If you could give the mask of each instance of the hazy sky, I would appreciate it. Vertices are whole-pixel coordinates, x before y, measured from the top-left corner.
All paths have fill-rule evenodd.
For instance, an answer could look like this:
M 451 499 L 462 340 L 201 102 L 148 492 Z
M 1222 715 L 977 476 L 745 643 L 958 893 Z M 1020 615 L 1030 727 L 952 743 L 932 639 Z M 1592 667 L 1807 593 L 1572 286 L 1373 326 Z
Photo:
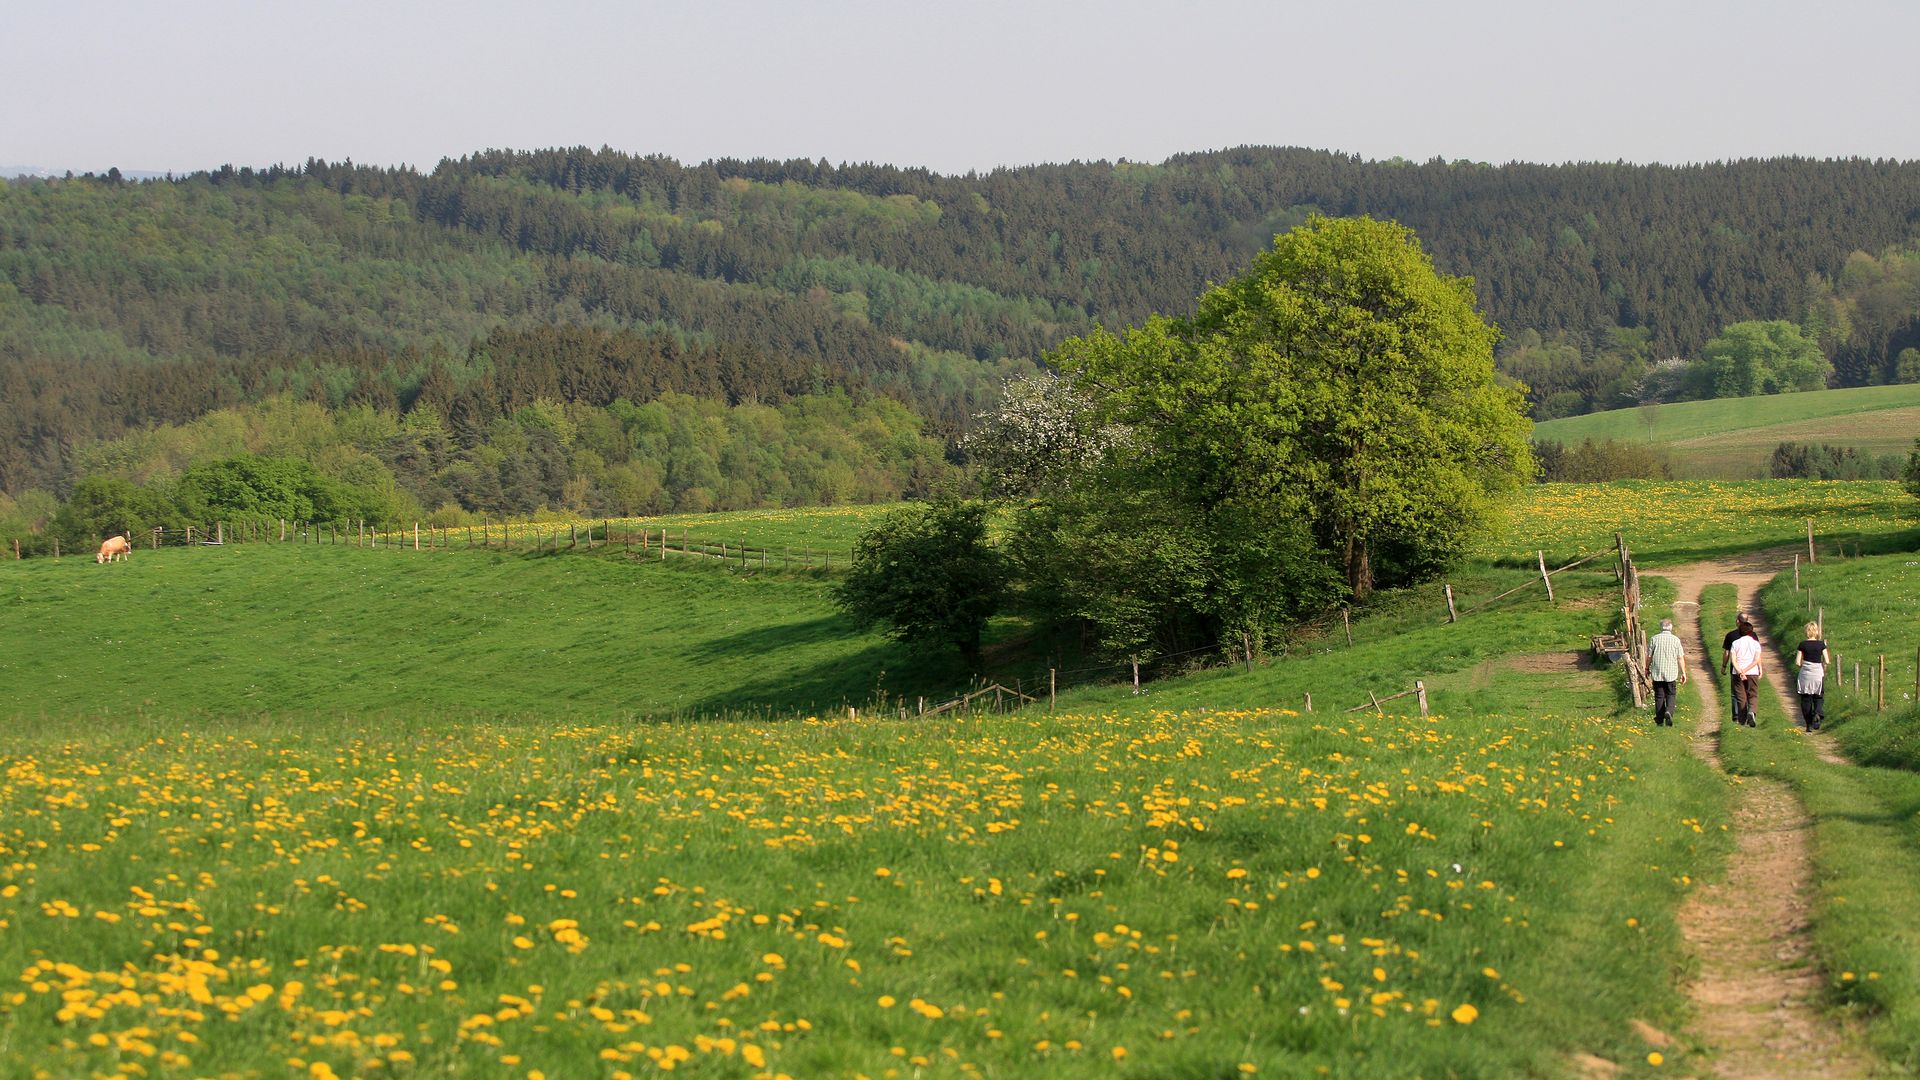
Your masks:
M 1077 158 L 1158 160 L 1174 152 L 1248 144 L 1296 145 L 1416 159 L 1694 161 L 1778 154 L 1920 158 L 1920 78 L 1910 53 L 1920 38 L 1920 4 L 1893 0 L 1690 2 L 1679 0 L 1139 3 L 687 0 L 683 3 L 553 0 L 428 2 L 0 0 L 0 164 L 179 171 L 320 157 L 421 167 L 478 148 L 587 144 L 696 161 L 717 156 L 800 157 L 922 165 L 946 172 Z

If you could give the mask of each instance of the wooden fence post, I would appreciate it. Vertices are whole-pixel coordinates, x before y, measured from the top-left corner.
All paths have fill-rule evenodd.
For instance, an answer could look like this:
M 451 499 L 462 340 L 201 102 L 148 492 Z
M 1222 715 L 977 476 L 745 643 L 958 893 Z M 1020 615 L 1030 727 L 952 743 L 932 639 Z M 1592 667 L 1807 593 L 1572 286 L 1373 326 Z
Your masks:
M 1350 608 L 1343 604 L 1342 611 L 1343 626 L 1345 633 L 1347 646 L 1350 648 L 1353 644 L 1351 632 L 1350 613 Z
M 1304 694 L 1304 702 L 1305 712 L 1309 714 L 1313 712 L 1312 700 L 1310 691 Z
M 413 551 L 420 551 L 419 524 L 417 521 L 413 523 L 412 540 Z
M 1131 659 L 1132 664 L 1133 690 L 1134 694 L 1138 695 L 1140 691 L 1139 665 L 1136 656 Z
M 13 538 L 13 547 L 16 561 L 21 561 L 22 558 L 20 542 L 18 538 Z
M 1057 699 L 1057 669 L 1049 668 L 1049 714 L 1053 713 L 1056 709 Z
M 216 522 L 216 542 L 221 545 L 224 545 L 224 521 Z
M 1450 582 L 1444 585 L 1445 598 L 1449 616 L 1449 623 L 1457 621 L 1457 614 L 1455 608 L 1453 591 Z
M 1801 558 L 1797 551 L 1794 558 L 1794 586 L 1796 591 L 1800 591 L 1801 587 L 1800 576 L 1800 572 Z
M 1885 711 L 1885 682 L 1886 660 L 1885 654 L 1879 654 L 1877 674 L 1875 679 L 1876 701 L 1876 711 Z
M 1807 520 L 1807 531 L 1808 560 L 1809 565 L 1817 563 L 1817 557 L 1814 540 L 1813 520 L 1810 516 Z
M 1250 638 L 1248 634 L 1244 632 L 1242 634 L 1243 654 L 1245 659 L 1245 666 L 1248 673 L 1252 673 Z
M 1554 603 L 1555 599 L 1549 575 L 1545 563 L 1543 550 L 1537 550 L 1538 561 L 1541 575 L 1550 603 Z
M 1416 680 L 1415 687 L 1419 710 L 1422 718 L 1427 718 L 1429 714 L 1428 700 L 1424 680 Z
M 284 543 L 286 540 L 286 520 L 283 518 L 280 519 L 280 531 L 279 540 Z

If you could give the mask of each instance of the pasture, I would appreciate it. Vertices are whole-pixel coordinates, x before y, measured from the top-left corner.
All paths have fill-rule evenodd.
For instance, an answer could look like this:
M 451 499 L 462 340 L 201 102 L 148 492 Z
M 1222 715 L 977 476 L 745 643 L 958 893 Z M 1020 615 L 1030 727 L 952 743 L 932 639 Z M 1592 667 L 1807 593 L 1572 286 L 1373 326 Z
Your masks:
M 742 574 L 695 559 L 665 567 L 620 553 L 440 552 L 303 545 L 255 544 L 138 551 L 129 562 L 97 567 L 92 559 L 30 560 L 0 566 L 0 717 L 90 716 L 119 721 L 150 714 L 173 716 L 534 715 L 607 717 L 711 713 L 736 708 L 803 709 L 869 699 L 885 673 L 909 666 L 901 650 L 839 616 L 826 595 L 832 578 L 806 572 Z M 943 689 L 966 678 L 935 665 L 926 674 Z
M 1874 456 L 1907 455 L 1920 428 L 1920 385 L 1894 385 L 1649 405 L 1564 418 L 1535 424 L 1534 439 L 1575 445 L 1585 439 L 1651 443 L 1668 448 L 1677 478 L 1738 479 L 1764 477 L 1772 451 L 1782 441 L 1849 446 Z

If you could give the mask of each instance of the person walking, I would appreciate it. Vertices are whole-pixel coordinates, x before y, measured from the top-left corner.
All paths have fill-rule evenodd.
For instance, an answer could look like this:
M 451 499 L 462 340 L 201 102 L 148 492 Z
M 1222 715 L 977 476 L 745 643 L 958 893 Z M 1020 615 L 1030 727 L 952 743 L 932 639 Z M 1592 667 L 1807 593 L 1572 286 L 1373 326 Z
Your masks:
M 1805 731 L 1819 732 L 1824 718 L 1824 678 L 1830 655 L 1819 622 L 1808 622 L 1804 628 L 1807 639 L 1802 641 L 1794 653 L 1794 662 L 1798 670 L 1797 686 Z
M 1659 633 L 1648 641 L 1646 667 L 1654 692 L 1654 719 L 1657 726 L 1673 726 L 1673 715 L 1677 686 L 1687 681 L 1684 645 L 1674 633 L 1672 619 L 1662 619 Z
M 1750 617 L 1744 612 L 1739 615 L 1735 635 L 1726 647 L 1733 701 L 1733 716 L 1736 723 L 1750 727 L 1757 727 L 1756 705 L 1758 687 L 1763 674 L 1762 647 Z

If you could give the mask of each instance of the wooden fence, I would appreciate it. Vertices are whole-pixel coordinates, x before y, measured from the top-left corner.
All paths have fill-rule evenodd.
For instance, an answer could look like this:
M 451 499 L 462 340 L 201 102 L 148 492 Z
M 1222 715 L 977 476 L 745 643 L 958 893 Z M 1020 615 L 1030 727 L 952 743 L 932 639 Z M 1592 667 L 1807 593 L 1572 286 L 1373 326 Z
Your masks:
M 365 521 L 301 522 L 278 519 L 232 519 L 169 529 L 157 527 L 140 536 L 126 534 L 136 549 L 211 547 L 260 543 L 316 545 L 417 552 L 481 549 L 551 553 L 619 550 L 637 558 L 664 560 L 670 558 L 693 557 L 758 570 L 846 571 L 851 565 L 851 551 L 761 544 L 696 536 L 688 527 L 635 527 L 627 522 L 503 523 L 447 527 L 416 523 L 403 528 L 369 526 Z M 53 558 L 93 555 L 93 549 L 62 552 L 57 539 L 48 539 L 47 554 Z M 22 545 L 14 540 L 14 558 L 23 558 Z

